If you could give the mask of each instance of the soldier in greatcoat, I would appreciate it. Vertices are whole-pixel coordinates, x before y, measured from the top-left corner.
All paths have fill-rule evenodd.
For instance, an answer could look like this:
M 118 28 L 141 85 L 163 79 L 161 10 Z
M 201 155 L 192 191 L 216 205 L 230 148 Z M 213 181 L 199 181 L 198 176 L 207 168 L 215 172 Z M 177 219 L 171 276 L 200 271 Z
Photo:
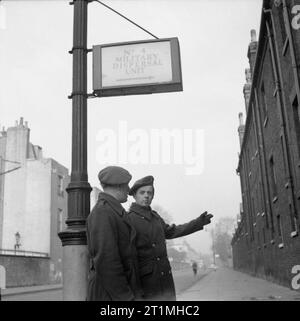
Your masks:
M 150 207 L 154 195 L 153 176 L 148 176 L 136 181 L 130 190 L 129 195 L 133 196 L 135 201 L 131 206 L 129 212 L 129 218 L 136 231 L 136 241 L 139 269 L 139 274 L 144 295 L 144 300 L 150 300 L 165 301 L 176 300 L 175 288 L 170 264 L 167 256 L 166 239 L 171 239 L 187 235 L 203 229 L 203 226 L 210 223 L 210 219 L 214 216 L 205 212 L 195 219 L 185 224 L 179 225 L 174 224 L 170 225 L 165 222 L 159 214 Z
M 97 202 L 87 219 L 87 239 L 90 262 L 90 270 L 88 284 L 88 291 L 87 300 L 92 301 L 129 301 L 138 300 L 141 296 L 141 290 L 138 273 L 136 250 L 134 244 L 135 232 L 127 218 L 127 214 L 121 204 L 127 201 L 129 189 L 128 184 L 132 177 L 128 171 L 118 166 L 109 166 L 99 172 L 98 177 L 102 186 L 103 190 L 100 194 Z

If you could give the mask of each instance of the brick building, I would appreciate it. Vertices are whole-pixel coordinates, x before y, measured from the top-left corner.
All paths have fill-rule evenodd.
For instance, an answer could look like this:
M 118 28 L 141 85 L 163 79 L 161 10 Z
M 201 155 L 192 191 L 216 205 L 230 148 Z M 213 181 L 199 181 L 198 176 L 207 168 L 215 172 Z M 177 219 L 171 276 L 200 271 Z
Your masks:
M 233 259 L 234 268 L 290 286 L 293 276 L 292 267 L 300 264 L 300 238 L 299 234 L 300 212 L 300 112 L 299 108 L 300 92 L 299 84 L 300 64 L 300 0 L 264 0 L 261 16 L 261 22 L 258 42 L 254 31 L 251 31 L 251 42 L 248 49 L 248 55 L 250 67 L 246 72 L 247 83 L 244 87 L 244 92 L 246 111 L 246 121 L 244 125 L 241 113 L 239 129 L 238 129 L 241 145 L 237 172 L 240 177 L 242 198 L 241 216 L 232 239 Z

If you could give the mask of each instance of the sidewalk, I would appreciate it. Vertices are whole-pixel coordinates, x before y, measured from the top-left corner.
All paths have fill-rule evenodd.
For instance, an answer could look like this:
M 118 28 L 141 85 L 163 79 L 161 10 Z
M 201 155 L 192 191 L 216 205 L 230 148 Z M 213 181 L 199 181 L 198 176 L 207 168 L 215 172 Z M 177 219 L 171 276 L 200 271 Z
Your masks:
M 3 289 L 1 291 L 2 297 L 25 294 L 32 293 L 42 292 L 55 290 L 62 289 L 62 284 L 57 284 L 53 285 L 45 285 L 37 286 L 19 287 Z
M 253 300 L 268 300 L 289 301 L 300 300 L 300 292 L 291 290 L 290 289 L 268 281 L 258 278 L 227 268 L 220 268 L 215 271 L 213 271 L 207 275 L 193 286 L 177 296 L 177 301 L 237 301 L 244 300 L 248 301 Z

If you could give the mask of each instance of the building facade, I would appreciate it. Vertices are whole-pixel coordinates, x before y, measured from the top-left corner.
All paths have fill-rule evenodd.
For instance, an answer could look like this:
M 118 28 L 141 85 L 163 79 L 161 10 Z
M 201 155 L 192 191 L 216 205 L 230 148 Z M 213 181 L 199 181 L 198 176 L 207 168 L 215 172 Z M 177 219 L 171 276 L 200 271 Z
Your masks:
M 299 108 L 300 92 L 299 84 L 300 64 L 300 0 L 264 0 L 261 16 L 261 23 L 258 42 L 256 41 L 255 32 L 251 31 L 251 42 L 248 49 L 248 54 L 250 69 L 246 71 L 247 83 L 244 87 L 244 92 L 246 111 L 246 120 L 245 125 L 240 114 L 239 134 L 241 145 L 237 172 L 240 177 L 242 197 L 242 203 L 240 219 L 232 239 L 233 261 L 234 268 L 269 279 L 290 287 L 293 276 L 292 268 L 300 263 L 300 238 L 299 234 L 300 212 L 300 112 Z
M 20 122 L 16 122 L 15 126 L 1 131 L 0 142 L 0 247 L 1 260 L 10 264 L 10 270 L 13 266 L 12 259 L 15 255 L 27 257 L 38 257 L 43 258 L 43 263 L 36 264 L 43 267 L 42 273 L 44 277 L 39 279 L 46 283 L 61 282 L 62 272 L 62 249 L 61 242 L 56 233 L 63 231 L 67 213 L 67 194 L 65 190 L 70 180 L 67 168 L 50 158 L 44 158 L 42 154 L 42 148 L 30 142 L 30 130 L 27 123 L 21 118 Z M 2 256 L 11 256 L 8 261 Z M 45 266 L 48 271 L 45 277 Z M 39 268 L 35 267 L 36 274 Z

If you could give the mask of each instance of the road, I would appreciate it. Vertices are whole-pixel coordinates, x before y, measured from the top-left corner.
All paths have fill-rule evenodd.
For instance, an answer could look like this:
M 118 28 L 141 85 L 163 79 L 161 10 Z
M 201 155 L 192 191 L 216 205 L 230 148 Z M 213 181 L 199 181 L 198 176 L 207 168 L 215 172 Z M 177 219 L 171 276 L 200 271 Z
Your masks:
M 281 286 L 277 284 L 236 271 L 235 270 L 223 267 L 211 272 L 190 288 L 178 295 L 177 300 L 180 301 L 253 301 L 251 300 L 260 301 L 289 301 L 300 300 L 300 292 L 292 290 L 286 287 Z
M 291 290 L 289 288 L 258 278 L 227 268 L 222 267 L 215 270 L 210 270 L 204 273 L 200 272 L 195 278 L 190 269 L 173 272 L 178 301 L 249 301 L 255 300 L 262 301 L 289 301 L 300 300 L 300 292 Z M 13 295 L 3 296 L 3 301 L 62 301 L 62 289 L 53 288 L 43 292 L 41 286 L 38 292 L 31 292 L 20 294 L 16 293 Z
M 16 289 L 15 293 L 10 293 L 10 295 L 4 295 L 8 291 L 4 291 L 2 298 L 3 301 L 62 301 L 62 289 L 57 289 L 57 287 L 51 288 L 47 287 L 36 287 L 28 288 L 28 292 L 25 294 L 26 288 Z M 176 293 L 179 294 L 191 286 L 195 284 L 198 280 L 206 274 L 201 273 L 194 277 L 190 268 L 185 270 L 175 271 L 173 273 L 175 284 L 176 289 Z M 18 293 L 19 291 L 24 293 Z

